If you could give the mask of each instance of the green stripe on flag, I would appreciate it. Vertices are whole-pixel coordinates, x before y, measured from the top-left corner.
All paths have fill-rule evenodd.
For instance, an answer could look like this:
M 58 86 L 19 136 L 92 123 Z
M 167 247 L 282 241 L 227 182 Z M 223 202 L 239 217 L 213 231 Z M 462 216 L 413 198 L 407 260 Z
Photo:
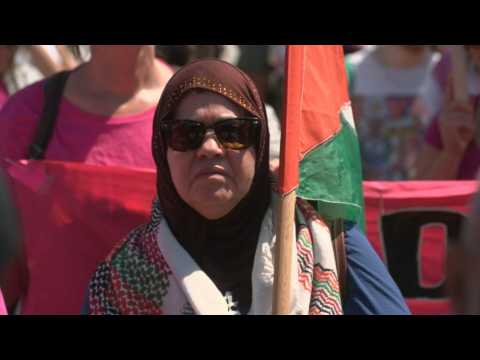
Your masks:
M 342 129 L 335 137 L 315 149 L 305 156 L 300 165 L 300 185 L 296 195 L 307 200 L 315 201 L 318 212 L 328 220 L 342 219 L 358 223 L 364 231 L 364 205 L 362 183 L 362 174 L 360 152 L 357 136 L 355 131 L 342 114 L 341 119 Z

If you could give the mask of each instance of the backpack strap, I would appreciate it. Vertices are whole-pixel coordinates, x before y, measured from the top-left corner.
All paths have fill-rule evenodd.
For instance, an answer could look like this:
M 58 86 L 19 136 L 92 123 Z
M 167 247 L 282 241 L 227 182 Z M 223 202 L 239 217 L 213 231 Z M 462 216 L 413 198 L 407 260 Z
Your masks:
M 36 131 L 33 143 L 29 146 L 28 157 L 29 160 L 40 160 L 44 159 L 45 154 L 52 136 L 58 114 L 59 106 L 64 90 L 70 71 L 65 71 L 56 74 L 47 79 L 44 84 L 44 104 L 43 108 Z

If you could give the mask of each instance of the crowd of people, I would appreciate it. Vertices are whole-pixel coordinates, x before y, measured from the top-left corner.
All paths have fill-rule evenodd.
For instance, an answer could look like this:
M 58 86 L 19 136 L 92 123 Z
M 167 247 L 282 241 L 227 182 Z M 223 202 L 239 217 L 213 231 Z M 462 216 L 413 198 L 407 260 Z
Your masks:
M 116 165 L 157 170 L 158 200 L 149 225 L 128 235 L 125 245 L 100 266 L 89 285 L 83 311 L 92 314 L 160 313 L 268 313 L 268 299 L 258 295 L 270 286 L 261 272 L 262 267 L 272 267 L 257 251 L 258 238 L 271 246 L 270 234 L 265 235 L 271 212 L 269 169 L 279 158 L 284 77 L 285 45 L 0 45 L 0 169 L 15 161 L 25 159 L 69 161 L 102 166 Z M 480 46 L 465 46 L 469 101 L 462 103 L 455 98 L 450 48 L 430 45 L 344 45 L 345 61 L 351 99 L 361 152 L 364 179 L 383 181 L 475 179 L 480 165 L 480 148 L 477 144 L 478 98 L 480 94 Z M 347 295 L 337 307 L 307 306 L 300 295 L 292 311 L 297 313 L 342 312 L 349 314 L 408 314 L 408 309 L 396 285 L 362 233 L 355 226 L 345 230 L 348 271 Z M 16 254 L 0 263 L 1 285 L 9 312 L 21 312 L 20 302 L 26 297 L 35 298 L 40 288 L 30 286 L 28 279 L 20 283 L 13 281 L 29 270 L 25 251 L 11 249 L 13 234 L 8 234 L 9 253 Z M 221 177 L 229 180 L 214 192 L 208 183 L 194 185 L 186 181 L 202 170 L 200 164 L 210 163 L 220 158 Z M 311 222 L 324 223 L 313 215 L 307 202 L 298 207 L 309 225 L 303 230 L 313 239 L 321 237 Z M 192 286 L 180 266 L 192 269 L 201 268 L 207 275 Z M 324 243 L 312 241 L 315 256 L 321 257 L 327 269 L 333 260 L 316 253 L 331 253 Z M 162 253 L 151 252 L 149 241 L 163 233 Z M 114 261 L 121 256 L 131 257 L 136 270 Z M 223 299 L 227 295 L 236 299 L 235 309 L 225 309 Z M 48 113 L 52 114 L 50 131 L 41 131 Z M 145 285 L 130 293 L 123 291 L 134 283 Z M 159 268 L 159 276 L 147 281 L 152 268 Z M 220 84 L 231 92 L 220 92 L 213 84 Z M 37 281 L 49 282 L 36 273 Z M 339 300 L 334 296 L 329 301 L 335 305 Z M 328 285 L 339 288 L 335 279 Z M 202 297 L 213 301 L 206 305 Z
M 474 125 L 478 114 L 476 105 L 480 94 L 480 46 L 466 46 L 468 57 L 468 90 L 471 100 L 468 104 L 456 103 L 451 91 L 452 73 L 451 56 L 447 47 L 422 45 L 345 45 L 346 64 L 350 85 L 350 95 L 360 142 L 365 180 L 435 180 L 474 179 L 480 164 L 480 151 L 473 140 L 476 135 Z M 58 72 L 72 70 L 83 63 L 81 74 L 74 72 L 72 81 L 67 82 L 66 103 L 73 106 L 58 118 L 71 117 L 70 111 L 85 110 L 91 114 L 101 115 L 109 113 L 110 109 L 95 110 L 95 104 L 87 104 L 88 99 L 72 99 L 82 95 L 80 91 L 89 92 L 88 86 L 96 92 L 90 92 L 90 99 L 99 99 L 101 86 L 96 74 L 106 76 L 97 58 L 99 52 L 87 46 L 45 45 L 18 46 L 10 45 L 0 47 L 0 109 L 4 105 L 8 97 L 31 84 L 37 83 L 36 88 L 23 93 L 20 102 L 24 103 L 24 98 L 31 97 L 26 103 L 37 102 L 36 106 L 28 106 L 38 112 L 42 108 L 39 99 L 39 80 Z M 157 67 L 164 66 L 162 77 L 167 77 L 181 67 L 196 59 L 207 58 L 217 58 L 237 66 L 246 72 L 253 79 L 266 103 L 272 140 L 271 153 L 272 158 L 278 158 L 280 135 L 279 118 L 282 112 L 285 46 L 247 45 L 156 45 L 151 55 L 157 59 Z M 114 67 L 110 68 L 108 62 L 103 62 L 114 79 Z M 7 107 L 6 114 L 13 108 L 17 114 L 17 104 Z M 105 58 L 115 58 L 111 48 Z M 120 97 L 138 90 L 134 86 Z M 109 106 L 117 106 L 121 99 L 117 98 Z M 112 64 L 119 67 L 120 56 Z M 19 123 L 8 114 L 11 123 Z M 76 131 L 75 126 L 70 125 L 68 131 Z M 108 107 L 102 96 L 101 106 Z M 29 138 L 28 130 L 21 138 Z M 92 66 L 92 49 L 95 53 Z M 122 111 L 129 112 L 128 107 Z M 104 164 L 111 163 L 105 159 Z

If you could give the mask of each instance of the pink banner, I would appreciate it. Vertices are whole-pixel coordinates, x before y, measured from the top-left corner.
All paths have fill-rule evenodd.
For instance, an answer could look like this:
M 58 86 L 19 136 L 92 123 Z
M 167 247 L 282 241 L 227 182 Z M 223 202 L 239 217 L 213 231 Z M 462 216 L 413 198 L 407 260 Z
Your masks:
M 23 267 L 12 267 L 10 287 L 4 288 L 5 301 L 9 304 L 9 297 L 24 294 L 22 314 L 79 314 L 88 281 L 99 263 L 105 258 L 115 244 L 136 226 L 148 221 L 151 203 L 155 195 L 155 173 L 151 171 L 89 166 L 57 162 L 16 163 L 9 170 L 15 198 L 19 205 L 26 247 Z M 451 306 L 445 293 L 445 261 L 447 244 L 458 241 L 463 223 L 469 211 L 469 204 L 477 189 L 477 182 L 393 182 L 389 183 L 367 182 L 364 186 L 367 235 L 376 251 L 385 262 L 390 272 L 402 291 L 413 313 L 418 314 L 448 314 Z M 0 313 L 4 310 L 0 299 Z
M 156 193 L 155 184 L 156 175 L 154 171 L 135 170 L 124 168 L 92 166 L 71 163 L 44 161 L 46 162 L 15 163 L 8 169 L 15 199 L 19 207 L 25 246 L 23 261 L 18 261 L 10 269 L 8 287 L 3 289 L 6 302 L 10 307 L 20 295 L 22 298 L 22 314 L 79 314 L 83 303 L 89 281 L 100 262 L 104 260 L 115 244 L 122 240 L 131 230 L 149 220 L 151 205 Z
M 4 302 L 3 297 L 1 290 L 0 291 L 0 316 L 3 315 L 7 315 L 7 312 L 6 307 Z
M 445 291 L 445 268 L 447 244 L 456 242 L 460 238 L 463 223 L 470 210 L 470 202 L 477 189 L 477 182 L 366 182 L 364 186 L 367 236 L 377 252 L 387 265 L 390 272 L 406 299 L 413 314 L 451 314 L 451 307 Z

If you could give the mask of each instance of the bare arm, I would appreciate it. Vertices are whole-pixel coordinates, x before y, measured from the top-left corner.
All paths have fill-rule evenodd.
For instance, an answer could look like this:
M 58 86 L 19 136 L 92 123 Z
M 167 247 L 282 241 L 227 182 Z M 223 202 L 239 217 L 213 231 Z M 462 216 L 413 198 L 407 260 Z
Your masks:
M 438 123 L 442 144 L 442 148 L 438 149 L 429 144 L 425 144 L 423 152 L 419 158 L 416 165 L 416 178 L 420 180 L 456 180 L 459 168 L 468 146 L 472 140 L 475 130 L 475 123 L 473 115 L 473 107 L 469 104 L 457 103 L 448 98 L 446 105 L 439 118 Z
M 37 67 L 44 76 L 49 76 L 61 70 L 61 67 L 55 63 L 46 50 L 40 45 L 31 45 L 27 47 L 31 55 L 32 64 Z
M 56 47 L 61 57 L 62 61 L 63 69 L 66 70 L 70 70 L 76 68 L 79 64 L 79 63 L 75 58 L 71 51 L 64 45 L 56 45 Z
M 60 55 L 61 59 L 61 64 L 57 64 L 51 57 L 44 47 L 40 45 L 30 45 L 29 49 L 32 59 L 32 63 L 38 68 L 43 75 L 47 77 L 52 75 L 60 71 L 74 69 L 78 64 L 75 59 L 68 49 L 63 45 L 55 45 Z
M 418 160 L 416 166 L 416 178 L 419 180 L 456 180 L 462 157 L 457 155 L 451 154 L 445 151 L 437 149 L 430 145 L 425 144 L 423 151 Z

